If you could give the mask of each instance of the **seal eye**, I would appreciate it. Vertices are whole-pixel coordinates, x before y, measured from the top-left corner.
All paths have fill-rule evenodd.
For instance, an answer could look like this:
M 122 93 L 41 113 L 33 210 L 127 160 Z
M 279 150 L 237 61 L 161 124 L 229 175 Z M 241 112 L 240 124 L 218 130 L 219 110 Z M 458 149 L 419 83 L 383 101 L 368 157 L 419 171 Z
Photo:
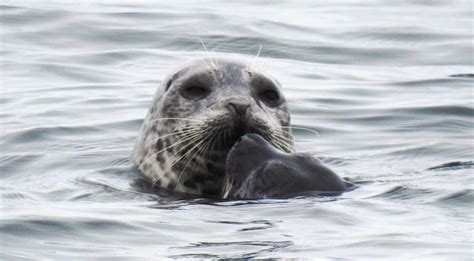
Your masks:
M 181 92 L 184 97 L 190 99 L 200 99 L 205 97 L 209 93 L 209 89 L 199 86 L 190 86 L 182 89 L 182 92 Z
M 264 100 L 272 105 L 274 105 L 279 102 L 280 98 L 280 97 L 279 93 L 273 90 L 269 90 L 262 92 L 260 95 Z

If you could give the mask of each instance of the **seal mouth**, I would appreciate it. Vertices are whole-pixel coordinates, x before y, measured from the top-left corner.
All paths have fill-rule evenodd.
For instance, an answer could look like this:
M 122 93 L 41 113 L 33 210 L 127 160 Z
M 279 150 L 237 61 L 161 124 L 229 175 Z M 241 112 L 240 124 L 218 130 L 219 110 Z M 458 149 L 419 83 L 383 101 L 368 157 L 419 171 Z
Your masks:
M 240 115 L 236 116 L 232 124 L 231 131 L 232 135 L 230 135 L 230 137 L 227 141 L 229 145 L 231 145 L 226 148 L 230 150 L 233 146 L 234 147 L 237 142 L 240 141 L 243 136 L 249 134 L 258 134 L 258 132 L 254 129 L 259 129 L 257 128 L 252 126 L 247 120 L 244 115 Z

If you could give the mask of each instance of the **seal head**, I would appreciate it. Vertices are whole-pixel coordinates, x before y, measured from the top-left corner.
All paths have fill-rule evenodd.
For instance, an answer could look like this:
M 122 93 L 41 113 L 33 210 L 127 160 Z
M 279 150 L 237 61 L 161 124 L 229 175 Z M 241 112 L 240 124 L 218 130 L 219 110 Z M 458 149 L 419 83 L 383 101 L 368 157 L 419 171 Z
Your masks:
M 278 81 L 265 73 L 239 61 L 224 59 L 201 59 L 189 64 L 171 74 L 158 89 L 143 124 L 133 156 L 133 160 L 143 174 L 156 186 L 179 192 L 211 196 L 221 196 L 227 155 L 230 149 L 241 136 L 250 133 L 257 133 L 276 148 L 283 151 L 291 151 L 293 146 L 292 136 L 288 128 L 290 121 L 287 104 Z

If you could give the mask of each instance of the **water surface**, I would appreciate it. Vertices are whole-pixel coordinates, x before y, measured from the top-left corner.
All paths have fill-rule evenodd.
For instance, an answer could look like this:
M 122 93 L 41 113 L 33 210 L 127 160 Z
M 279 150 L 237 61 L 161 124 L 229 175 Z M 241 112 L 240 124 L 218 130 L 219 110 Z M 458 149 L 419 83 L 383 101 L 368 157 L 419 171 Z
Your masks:
M 238 3 L 195 0 L 192 4 L 139 1 L 22 2 L 5 0 L 0 7 L 1 43 L 1 153 L 0 162 L 2 207 L 0 217 L 0 257 L 5 260 L 86 258 L 97 259 L 141 259 L 171 257 L 259 258 L 286 257 L 344 259 L 414 259 L 473 260 L 473 159 L 473 92 L 472 3 L 468 1 L 356 1 L 242 1 Z M 318 130 L 320 137 L 301 131 L 295 132 L 299 150 L 313 151 L 340 175 L 352 178 L 360 188 L 336 197 L 303 197 L 290 199 L 217 202 L 204 199 L 179 200 L 141 192 L 131 185 L 137 174 L 129 159 L 141 125 L 155 90 L 167 73 L 188 60 L 214 55 L 253 61 L 280 81 L 289 102 L 293 125 Z M 210 52 L 204 52 L 199 37 L 205 42 Z M 254 60 L 261 44 L 262 50 L 258 59 Z

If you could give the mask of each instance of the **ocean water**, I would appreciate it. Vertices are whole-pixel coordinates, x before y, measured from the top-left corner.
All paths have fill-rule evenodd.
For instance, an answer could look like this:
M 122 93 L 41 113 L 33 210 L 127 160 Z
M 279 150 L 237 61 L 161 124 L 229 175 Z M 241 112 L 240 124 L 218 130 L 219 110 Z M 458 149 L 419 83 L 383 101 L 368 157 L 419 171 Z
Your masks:
M 473 6 L 471 1 L 359 1 L 347 0 L 325 1 L 156 1 L 3 1 L 0 7 L 1 51 L 0 144 L 1 201 L 0 224 L 0 259 L 5 260 L 136 260 L 170 258 L 316 258 L 349 260 L 387 259 L 474 260 L 474 208 L 473 157 L 474 152 Z M 141 125 L 156 89 L 166 74 L 189 60 L 213 55 L 251 61 L 281 81 L 291 110 L 293 125 L 317 130 L 321 136 L 295 131 L 299 151 L 312 151 L 340 175 L 351 178 L 360 187 L 341 196 L 231 201 L 215 201 L 204 199 L 182 199 L 146 193 L 132 185 L 138 174 L 129 160 Z M 203 50 L 200 37 L 210 51 Z

